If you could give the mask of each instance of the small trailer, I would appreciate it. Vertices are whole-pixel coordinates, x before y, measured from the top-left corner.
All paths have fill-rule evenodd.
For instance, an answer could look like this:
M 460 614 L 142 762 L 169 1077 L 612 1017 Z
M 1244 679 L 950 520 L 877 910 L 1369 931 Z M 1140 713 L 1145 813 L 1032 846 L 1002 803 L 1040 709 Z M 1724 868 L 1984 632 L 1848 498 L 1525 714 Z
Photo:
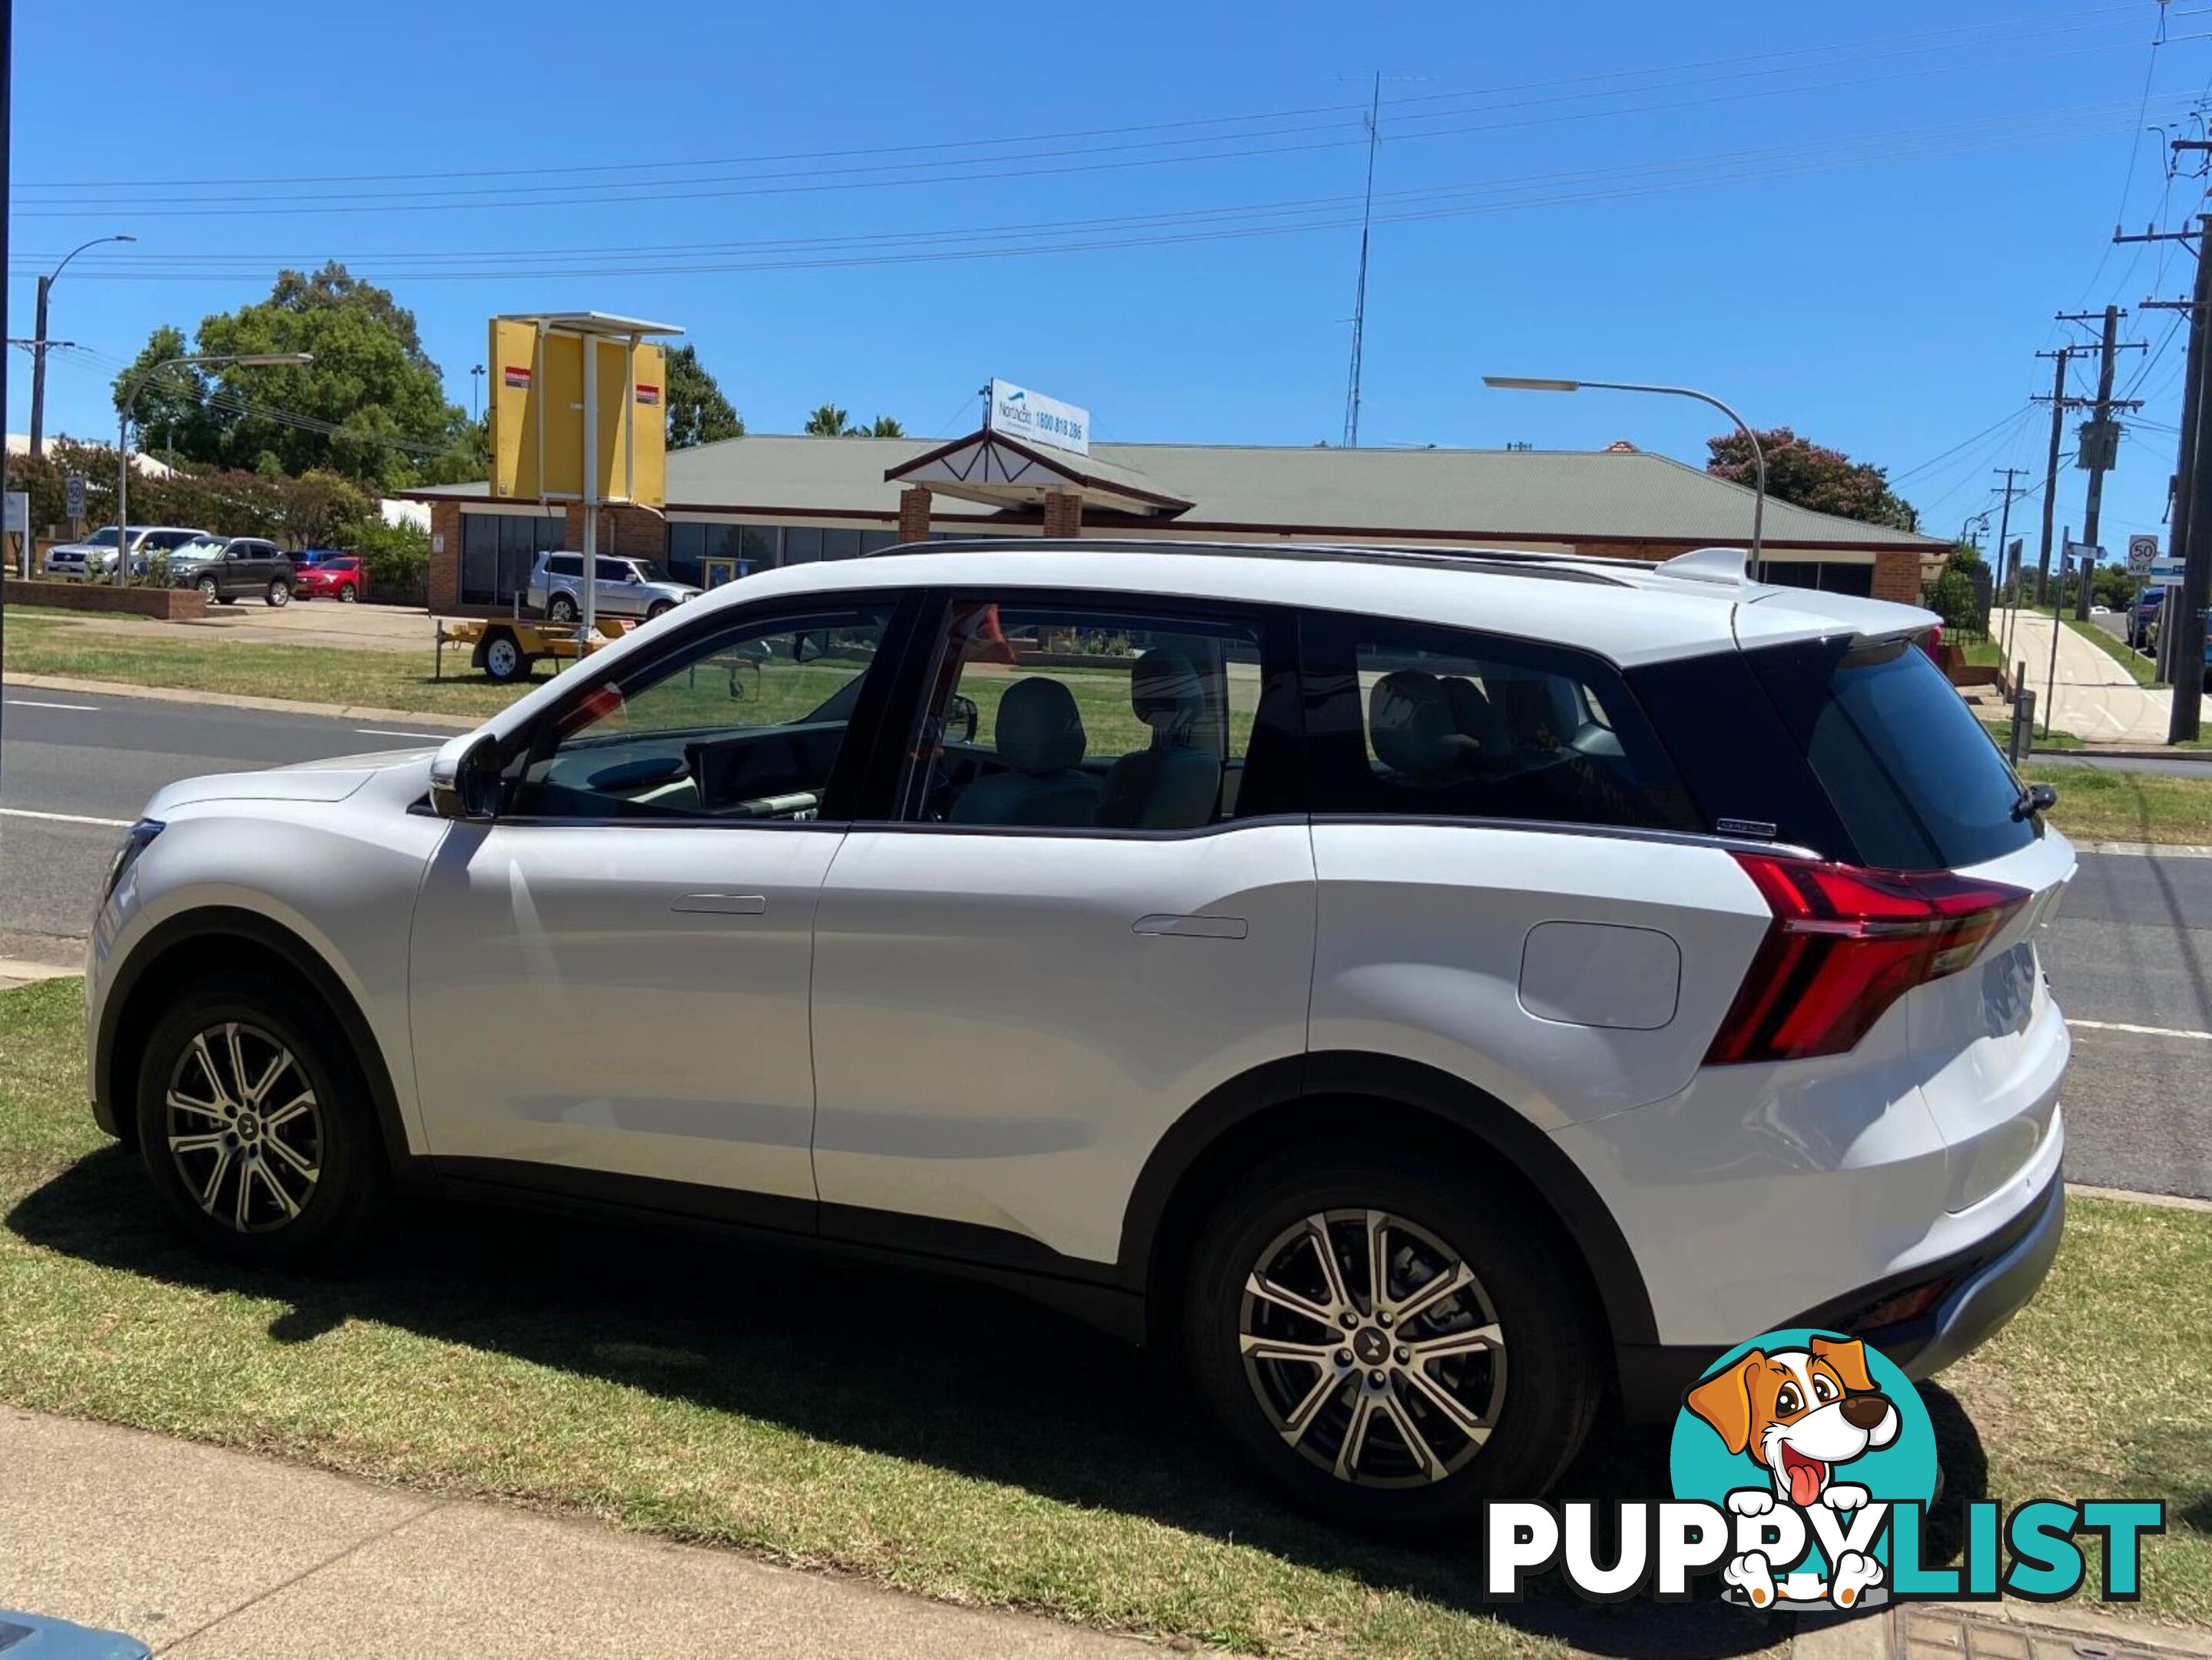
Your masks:
M 516 684 L 527 679 L 538 660 L 574 661 L 623 635 L 635 623 L 604 617 L 586 640 L 580 623 L 556 623 L 515 617 L 434 617 L 436 635 L 436 663 L 433 678 L 442 680 L 443 652 L 449 646 L 468 648 L 470 665 L 497 684 Z

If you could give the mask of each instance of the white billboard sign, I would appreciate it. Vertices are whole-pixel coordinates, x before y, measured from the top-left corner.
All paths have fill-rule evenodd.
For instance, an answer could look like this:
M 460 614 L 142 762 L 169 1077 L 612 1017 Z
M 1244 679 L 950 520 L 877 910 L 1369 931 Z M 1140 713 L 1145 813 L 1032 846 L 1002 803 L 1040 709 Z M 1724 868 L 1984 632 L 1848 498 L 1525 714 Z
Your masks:
M 4 518 L 0 520 L 0 533 L 28 537 L 30 531 L 29 496 L 27 493 L 10 491 L 4 494 Z
M 994 377 L 990 383 L 988 426 L 992 431 L 1088 456 L 1090 447 L 1090 417 L 1088 410 L 1054 399 Z

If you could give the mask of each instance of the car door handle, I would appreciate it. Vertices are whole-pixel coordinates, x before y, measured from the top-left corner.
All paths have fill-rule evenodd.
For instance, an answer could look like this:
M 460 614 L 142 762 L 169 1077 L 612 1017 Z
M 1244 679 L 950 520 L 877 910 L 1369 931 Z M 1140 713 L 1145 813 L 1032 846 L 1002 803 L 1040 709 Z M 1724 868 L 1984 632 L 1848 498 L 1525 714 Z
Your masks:
M 714 892 L 696 892 L 682 895 L 672 902 L 670 908 L 672 912 L 744 915 L 763 915 L 767 909 L 767 900 L 763 895 Z
M 1249 924 L 1243 918 L 1190 915 L 1155 914 L 1139 918 L 1133 925 L 1133 931 L 1140 935 L 1206 939 L 1243 939 L 1249 936 Z

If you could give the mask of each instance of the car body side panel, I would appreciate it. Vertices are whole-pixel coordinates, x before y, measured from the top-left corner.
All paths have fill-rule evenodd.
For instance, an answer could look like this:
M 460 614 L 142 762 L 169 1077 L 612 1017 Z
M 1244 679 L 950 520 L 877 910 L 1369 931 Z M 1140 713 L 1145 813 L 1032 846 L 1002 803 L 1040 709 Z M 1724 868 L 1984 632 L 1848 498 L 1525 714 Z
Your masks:
M 1313 826 L 1321 909 L 1310 1029 L 1312 1048 L 1402 1055 L 1467 1079 L 1547 1130 L 1662 1098 L 1684 1087 L 1696 1069 L 1770 923 L 1768 909 L 1743 872 L 1719 846 L 1472 824 L 1322 820 Z M 1535 964 L 1547 961 L 1545 989 L 1557 978 L 1545 945 L 1560 923 L 1644 931 L 1623 943 L 1644 948 L 1656 933 L 1680 950 L 1680 982 L 1669 1018 L 1642 1015 L 1634 1027 L 1549 1018 L 1571 1012 L 1575 1002 L 1536 995 Z M 1595 1019 L 1602 1016 L 1595 988 L 1583 1004 Z
M 1147 1158 L 1172 1125 L 1212 1091 L 1255 1068 L 1304 1053 L 1313 942 L 1312 861 L 1306 824 L 1275 821 L 1235 825 L 1194 836 L 1127 836 L 854 829 L 830 871 L 818 915 L 813 997 L 817 1105 L 814 1165 L 823 1201 L 988 1225 L 1034 1238 L 1064 1256 L 1105 1265 L 1116 1261 L 1129 1195 Z
M 320 958 L 356 1003 L 386 1062 L 410 1152 L 427 1150 L 414 1081 L 407 1000 L 408 916 L 428 860 L 450 827 L 443 820 L 407 812 L 428 768 L 417 763 L 386 769 L 337 802 L 260 796 L 162 805 L 167 827 L 144 852 L 95 919 L 88 976 L 88 1031 L 98 1032 L 102 1007 L 120 965 L 155 927 L 196 910 L 232 907 L 264 916 L 295 934 Z M 243 855 L 246 850 L 282 846 L 283 859 Z

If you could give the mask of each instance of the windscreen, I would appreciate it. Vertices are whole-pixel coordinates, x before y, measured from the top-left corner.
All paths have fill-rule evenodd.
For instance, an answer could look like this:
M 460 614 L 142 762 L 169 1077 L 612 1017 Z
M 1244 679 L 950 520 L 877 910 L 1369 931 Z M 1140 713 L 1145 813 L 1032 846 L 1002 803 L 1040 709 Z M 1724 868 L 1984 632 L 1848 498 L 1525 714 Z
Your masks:
M 1926 653 L 1907 640 L 1839 638 L 1748 654 L 1856 848 L 1859 863 L 1875 867 L 1913 871 L 1964 867 L 2002 856 L 2031 842 L 2039 832 L 2033 822 L 2019 812 L 2023 787 L 1994 742 Z

